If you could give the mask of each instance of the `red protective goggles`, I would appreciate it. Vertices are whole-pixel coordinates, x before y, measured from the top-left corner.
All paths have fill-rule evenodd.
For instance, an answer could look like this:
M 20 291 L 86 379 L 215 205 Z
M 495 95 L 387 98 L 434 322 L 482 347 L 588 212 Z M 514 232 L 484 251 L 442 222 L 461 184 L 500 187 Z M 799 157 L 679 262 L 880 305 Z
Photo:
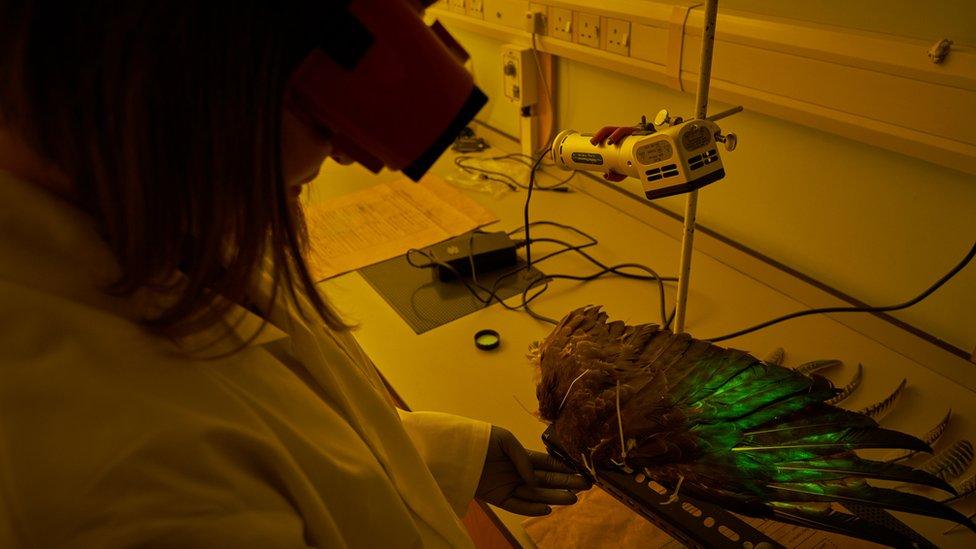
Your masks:
M 422 20 L 423 9 L 433 1 L 405 0 L 350 0 L 332 2 L 322 39 L 291 76 L 287 105 L 306 121 L 331 134 L 334 149 L 376 173 L 383 168 L 398 170 L 417 182 L 488 100 L 477 86 L 462 64 L 469 56 L 438 22 L 429 27 Z

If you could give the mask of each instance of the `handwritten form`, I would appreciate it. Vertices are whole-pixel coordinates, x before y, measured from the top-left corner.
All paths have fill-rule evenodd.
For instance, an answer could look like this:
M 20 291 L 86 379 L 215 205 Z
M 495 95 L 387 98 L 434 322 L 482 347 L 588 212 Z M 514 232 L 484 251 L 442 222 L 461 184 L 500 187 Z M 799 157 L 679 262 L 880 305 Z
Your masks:
M 305 209 L 311 248 L 309 264 L 314 280 L 322 280 L 401 255 L 411 248 L 423 248 L 498 220 L 494 214 L 436 176 L 428 175 L 418 183 L 405 179 L 379 185 L 313 205 Z

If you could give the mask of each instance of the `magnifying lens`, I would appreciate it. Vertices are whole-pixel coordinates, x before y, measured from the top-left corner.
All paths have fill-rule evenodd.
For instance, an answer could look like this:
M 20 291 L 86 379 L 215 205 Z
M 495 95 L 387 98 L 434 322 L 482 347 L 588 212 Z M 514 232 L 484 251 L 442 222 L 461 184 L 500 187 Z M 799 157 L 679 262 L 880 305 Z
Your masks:
M 484 329 L 477 332 L 474 337 L 475 344 L 478 349 L 486 351 L 494 349 L 498 347 L 500 343 L 500 337 L 497 331 L 489 329 Z

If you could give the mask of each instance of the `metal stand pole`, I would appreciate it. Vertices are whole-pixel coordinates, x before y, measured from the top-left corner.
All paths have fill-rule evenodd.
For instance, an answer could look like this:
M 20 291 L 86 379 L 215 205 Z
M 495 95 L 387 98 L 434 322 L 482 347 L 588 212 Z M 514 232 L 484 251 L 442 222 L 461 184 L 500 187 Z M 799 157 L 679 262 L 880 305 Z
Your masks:
M 674 327 L 674 332 L 678 333 L 684 330 L 685 313 L 689 284 L 697 209 L 698 190 L 688 194 L 685 210 L 681 260 L 680 264 Z M 700 66 L 696 100 L 696 118 L 703 119 L 707 116 L 707 109 L 710 75 L 716 23 L 718 0 L 707 0 L 705 10 L 700 61 Z

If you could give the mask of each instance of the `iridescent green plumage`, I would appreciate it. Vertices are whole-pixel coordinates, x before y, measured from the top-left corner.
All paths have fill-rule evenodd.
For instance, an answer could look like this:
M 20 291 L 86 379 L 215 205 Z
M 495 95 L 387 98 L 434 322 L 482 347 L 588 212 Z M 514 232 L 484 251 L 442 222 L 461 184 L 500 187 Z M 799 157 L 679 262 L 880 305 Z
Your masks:
M 863 480 L 873 478 L 932 486 L 953 493 L 951 485 L 932 474 L 906 466 L 862 459 L 854 451 L 876 447 L 930 452 L 928 445 L 913 436 L 879 427 L 871 417 L 825 404 L 839 393 L 825 377 L 804 374 L 736 350 L 726 349 L 651 325 L 628 326 L 621 322 L 607 322 L 607 315 L 595 307 L 585 307 L 568 314 L 536 351 L 541 376 L 537 391 L 541 418 L 551 422 L 564 449 L 583 463 L 603 466 L 624 465 L 640 470 L 662 484 L 741 513 L 857 535 L 872 531 L 855 516 L 831 508 L 831 502 L 863 504 L 968 523 L 964 516 L 949 507 L 920 496 L 872 486 Z

